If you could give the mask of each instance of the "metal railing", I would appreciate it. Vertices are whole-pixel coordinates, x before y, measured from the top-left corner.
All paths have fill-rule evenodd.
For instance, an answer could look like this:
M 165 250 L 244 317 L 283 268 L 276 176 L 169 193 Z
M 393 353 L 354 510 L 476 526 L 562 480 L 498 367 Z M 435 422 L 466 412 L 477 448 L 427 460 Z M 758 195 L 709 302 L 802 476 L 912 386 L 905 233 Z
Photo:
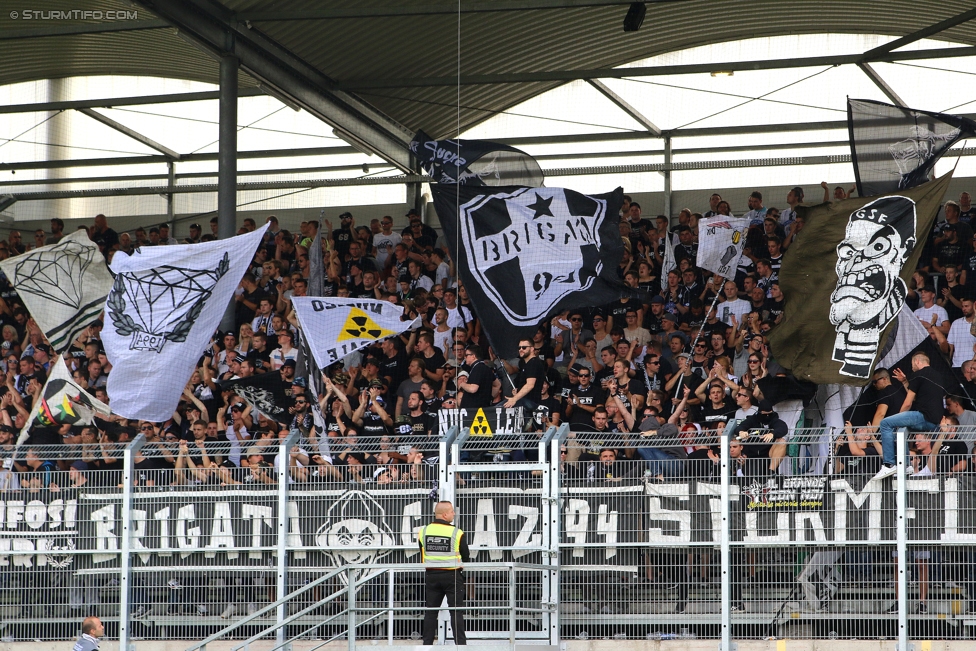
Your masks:
M 54 467 L 27 467 L 20 456 L 0 485 L 0 639 L 65 639 L 75 635 L 83 615 L 101 615 L 111 638 L 274 639 L 279 647 L 298 636 L 337 639 L 357 635 L 392 641 L 420 633 L 423 587 L 416 533 L 430 519 L 435 499 L 452 499 L 471 548 L 467 612 L 478 613 L 468 637 L 515 639 L 630 638 L 689 636 L 730 640 L 766 637 L 967 639 L 976 628 L 976 462 L 970 451 L 974 430 L 897 436 L 899 469 L 893 479 L 876 480 L 880 446 L 871 433 L 857 433 L 867 453 L 852 453 L 845 434 L 822 428 L 793 431 L 784 441 L 764 441 L 760 431 L 742 440 L 696 430 L 669 441 L 631 435 L 573 432 L 563 428 L 493 440 L 456 431 L 424 445 L 437 464 L 421 462 L 425 471 L 380 484 L 372 469 L 320 475 L 282 461 L 309 443 L 288 437 L 262 450 L 271 470 L 147 468 L 151 450 L 140 440 L 104 451 L 106 471 L 69 469 L 78 447 L 31 448 L 34 457 L 55 461 Z M 362 440 L 356 448 L 382 453 L 391 444 Z M 503 456 L 519 449 L 526 461 Z

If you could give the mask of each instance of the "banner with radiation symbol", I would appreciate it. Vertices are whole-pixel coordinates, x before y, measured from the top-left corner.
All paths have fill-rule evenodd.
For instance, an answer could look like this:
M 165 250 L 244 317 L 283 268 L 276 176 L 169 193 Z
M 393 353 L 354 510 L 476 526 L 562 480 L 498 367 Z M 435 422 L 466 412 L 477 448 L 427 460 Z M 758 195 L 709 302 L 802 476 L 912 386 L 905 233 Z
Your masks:
M 419 327 L 422 319 L 404 320 L 403 307 L 383 300 L 337 298 L 293 297 L 292 302 L 302 329 L 308 339 L 313 356 L 320 368 L 325 368 L 357 350 L 397 335 L 407 330 Z

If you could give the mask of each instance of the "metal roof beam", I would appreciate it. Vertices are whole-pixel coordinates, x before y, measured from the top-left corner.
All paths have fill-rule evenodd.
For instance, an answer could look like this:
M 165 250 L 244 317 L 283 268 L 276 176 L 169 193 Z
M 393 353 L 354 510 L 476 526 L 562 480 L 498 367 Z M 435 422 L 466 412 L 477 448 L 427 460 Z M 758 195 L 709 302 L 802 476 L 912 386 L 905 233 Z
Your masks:
M 902 107 L 907 106 L 904 102 L 891 87 L 871 65 L 866 62 L 856 64 L 885 95 L 890 100 L 896 105 Z
M 657 137 L 661 137 L 661 130 L 638 110 L 627 102 L 600 80 L 590 78 L 587 82 L 629 116 L 639 123 L 652 134 Z
M 238 58 L 241 69 L 260 82 L 328 124 L 357 144 L 366 146 L 369 150 L 407 172 L 412 170 L 412 157 L 408 149 L 413 134 L 391 119 L 358 99 L 336 90 L 334 82 L 319 71 L 259 32 L 238 21 L 227 8 L 215 1 L 190 3 L 180 0 L 137 0 L 139 4 L 178 28 L 180 35 L 209 53 L 219 56 L 232 55 Z
M 462 3 L 436 2 L 411 4 L 401 3 L 374 4 L 359 6 L 340 6 L 324 8 L 312 8 L 304 10 L 290 10 L 286 8 L 274 11 L 261 11 L 243 12 L 237 15 L 238 20 L 254 22 L 263 21 L 297 21 L 410 16 L 449 15 L 476 13 L 511 12 L 530 10 L 563 9 L 573 9 L 609 6 L 626 6 L 632 4 L 632 0 L 466 0 Z M 651 3 L 673 2 L 677 0 L 645 0 Z
M 500 84 L 507 83 L 562 82 L 594 79 L 646 77 L 709 73 L 715 71 L 748 71 L 827 66 L 851 65 L 863 62 L 865 54 L 851 54 L 783 59 L 637 67 L 544 71 L 521 73 L 478 74 L 455 76 L 416 78 L 390 78 L 351 80 L 337 83 L 336 88 L 346 91 L 362 91 L 385 88 L 434 87 L 442 86 Z M 976 45 L 956 48 L 940 48 L 915 51 L 883 53 L 870 59 L 875 62 L 883 62 L 976 56 Z
M 78 108 L 77 111 L 155 150 L 174 160 L 180 160 L 181 156 L 178 152 L 164 146 L 134 130 L 120 123 L 89 108 Z
M 123 97 L 82 100 L 71 100 L 25 104 L 20 104 L 0 106 L 0 114 L 40 112 L 88 108 L 113 108 L 121 106 L 132 106 L 214 100 L 219 99 L 219 91 L 202 91 L 186 93 L 151 95 L 135 97 Z M 238 98 L 247 97 L 264 96 L 268 94 L 259 88 L 245 88 L 238 91 Z
M 144 156 L 133 156 L 79 159 L 66 159 L 9 163 L 0 163 L 0 171 L 42 169 L 77 168 L 104 166 L 127 165 L 143 165 L 169 162 L 169 157 L 162 155 L 146 155 Z M 287 158 L 291 157 L 320 156 L 360 153 L 352 146 L 341 146 L 339 147 L 326 147 L 287 149 L 240 151 L 236 154 L 238 159 Z M 218 152 L 181 155 L 180 162 L 189 162 L 218 161 Z
M 76 35 L 149 30 L 167 28 L 172 28 L 169 24 L 162 20 L 154 19 L 153 20 L 109 21 L 98 23 L 88 23 L 76 25 L 57 25 L 34 29 L 10 30 L 0 33 L 0 41 Z
M 864 61 L 870 61 L 877 60 L 877 57 L 909 44 L 936 34 L 960 24 L 976 18 L 976 7 L 930 26 L 911 33 L 868 51 L 863 54 Z

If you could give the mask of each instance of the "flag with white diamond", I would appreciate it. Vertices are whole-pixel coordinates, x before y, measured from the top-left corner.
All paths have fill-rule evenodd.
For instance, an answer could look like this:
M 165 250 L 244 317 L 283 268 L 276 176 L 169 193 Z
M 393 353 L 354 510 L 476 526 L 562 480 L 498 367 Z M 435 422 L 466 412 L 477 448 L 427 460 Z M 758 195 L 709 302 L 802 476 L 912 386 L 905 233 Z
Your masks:
M 34 402 L 33 407 L 18 437 L 18 445 L 26 440 L 32 428 L 39 427 L 59 427 L 65 424 L 76 426 L 90 425 L 96 413 L 107 417 L 111 412 L 109 406 L 95 398 L 79 385 L 73 381 L 72 376 L 63 359 L 59 356 L 38 398 Z
M 727 279 L 735 277 L 735 272 L 744 248 L 749 227 L 750 219 L 715 216 L 699 221 L 699 246 L 697 257 L 697 265 Z
M 229 239 L 197 244 L 138 248 L 132 256 L 115 256 L 111 267 L 117 278 L 105 302 L 106 322 L 102 335 L 107 356 L 113 366 L 107 387 L 114 412 L 128 418 L 160 422 L 171 417 L 197 361 L 208 344 L 267 230 L 267 224 L 253 232 Z
M 531 337 L 540 322 L 563 309 L 606 304 L 623 296 L 639 295 L 623 284 L 618 275 L 618 268 L 624 249 L 618 226 L 618 214 L 623 195 L 622 189 L 599 195 L 586 195 L 569 189 L 512 187 L 492 188 L 433 184 L 434 201 L 458 270 L 493 349 L 501 357 L 515 357 L 519 337 Z
M 41 247 L 0 262 L 0 267 L 53 348 L 59 353 L 67 349 L 83 330 L 97 320 L 104 306 L 104 300 L 112 286 L 113 280 L 100 251 L 82 229 L 65 236 L 56 244 Z
M 292 297 L 292 303 L 317 365 L 324 369 L 355 351 L 419 326 L 421 322 L 420 316 L 413 320 L 403 320 L 403 307 L 383 300 L 312 297 Z

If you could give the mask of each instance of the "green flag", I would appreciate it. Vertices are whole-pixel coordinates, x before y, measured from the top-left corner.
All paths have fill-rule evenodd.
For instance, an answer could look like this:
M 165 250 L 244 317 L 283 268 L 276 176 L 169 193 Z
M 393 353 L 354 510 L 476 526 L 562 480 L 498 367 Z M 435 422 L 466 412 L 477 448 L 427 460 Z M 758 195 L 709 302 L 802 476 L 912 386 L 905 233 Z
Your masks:
M 779 280 L 786 303 L 784 318 L 769 334 L 771 353 L 779 364 L 791 370 L 797 378 L 820 384 L 834 383 L 864 385 L 868 381 L 890 325 L 894 323 L 907 295 L 907 283 L 916 268 L 951 178 L 948 174 L 937 180 L 900 193 L 877 197 L 859 198 L 796 209 L 806 222 L 783 259 Z

